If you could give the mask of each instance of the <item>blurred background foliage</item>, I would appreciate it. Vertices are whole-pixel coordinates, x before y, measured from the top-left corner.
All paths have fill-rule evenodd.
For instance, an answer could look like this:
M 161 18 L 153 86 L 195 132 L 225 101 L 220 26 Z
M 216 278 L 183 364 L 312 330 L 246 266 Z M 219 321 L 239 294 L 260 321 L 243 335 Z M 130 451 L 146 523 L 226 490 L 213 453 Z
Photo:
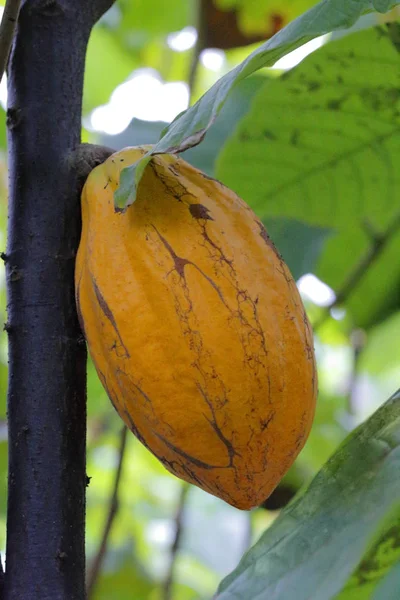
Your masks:
M 88 376 L 88 450 L 87 553 L 89 578 L 95 577 L 90 599 L 181 600 L 211 599 L 221 579 L 233 569 L 243 555 L 303 484 L 307 484 L 348 433 L 371 413 L 398 385 L 400 370 L 400 283 L 398 217 L 394 188 L 399 183 L 395 165 L 400 150 L 398 139 L 400 88 L 399 61 L 389 40 L 369 29 L 328 44 L 290 71 L 306 54 L 329 40 L 318 40 L 282 60 L 274 69 L 265 69 L 237 85 L 203 144 L 185 153 L 185 159 L 236 189 L 258 213 L 296 278 L 314 328 L 320 391 L 316 417 L 310 438 L 292 469 L 264 506 L 245 514 L 196 488 L 185 486 L 170 474 L 129 433 L 118 478 L 122 447 L 121 424 L 89 361 Z M 260 43 L 313 4 L 311 0 L 169 0 L 167 9 L 163 0 L 118 0 L 93 30 L 87 54 L 83 110 L 82 139 L 119 148 L 130 145 L 155 142 L 164 126 Z M 6 412 L 7 342 L 5 333 L 0 330 L 0 550 L 5 547 L 7 445 Z M 0 89 L 0 250 L 6 245 L 7 174 L 5 122 L 6 88 L 4 79 Z M 3 263 L 0 267 L 0 326 L 7 321 Z M 108 519 L 111 526 L 106 549 L 101 550 L 101 541 Z M 376 56 L 385 54 L 385 72 L 374 61 Z M 112 498 L 117 477 L 119 498 Z M 368 95 L 365 88 L 365 69 L 368 73 Z M 357 28 L 372 22 L 369 16 Z

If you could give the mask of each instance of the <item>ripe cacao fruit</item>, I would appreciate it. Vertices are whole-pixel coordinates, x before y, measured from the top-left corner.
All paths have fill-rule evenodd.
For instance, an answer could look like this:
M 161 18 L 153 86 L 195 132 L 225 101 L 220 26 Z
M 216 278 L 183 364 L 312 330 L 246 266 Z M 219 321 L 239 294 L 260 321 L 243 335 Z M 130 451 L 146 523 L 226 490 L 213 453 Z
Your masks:
M 268 497 L 293 462 L 305 442 L 313 420 L 317 386 L 312 332 L 294 280 L 258 218 L 232 191 L 174 155 L 155 155 L 144 171 L 135 203 L 124 211 L 115 210 L 113 195 L 119 184 L 121 170 L 137 161 L 146 150 L 130 148 L 117 152 L 90 173 L 82 194 L 82 235 L 76 263 L 76 297 L 79 317 L 96 370 L 117 412 L 138 439 L 174 474 L 242 509 L 254 508 Z

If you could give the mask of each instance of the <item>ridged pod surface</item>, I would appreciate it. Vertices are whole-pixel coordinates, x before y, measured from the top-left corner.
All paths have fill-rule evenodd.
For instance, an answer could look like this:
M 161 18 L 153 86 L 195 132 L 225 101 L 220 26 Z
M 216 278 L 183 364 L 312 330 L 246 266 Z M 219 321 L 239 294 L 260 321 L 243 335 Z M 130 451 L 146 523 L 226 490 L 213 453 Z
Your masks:
M 242 509 L 254 508 L 269 496 L 304 445 L 313 420 L 317 387 L 312 334 L 295 282 L 262 225 L 250 208 L 229 189 L 173 155 L 155 156 L 148 165 L 139 186 L 136 202 L 123 212 L 115 210 L 113 197 L 123 168 L 137 161 L 144 149 L 130 148 L 117 152 L 90 173 L 82 194 L 82 235 L 76 265 L 76 296 L 79 315 L 97 372 L 117 412 L 140 441 L 174 474 Z

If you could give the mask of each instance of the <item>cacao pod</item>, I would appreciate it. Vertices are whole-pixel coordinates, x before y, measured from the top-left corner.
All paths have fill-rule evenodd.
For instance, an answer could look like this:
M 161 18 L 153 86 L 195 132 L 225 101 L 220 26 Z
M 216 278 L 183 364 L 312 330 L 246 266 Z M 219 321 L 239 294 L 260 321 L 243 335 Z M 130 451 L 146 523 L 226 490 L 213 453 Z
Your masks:
M 137 438 L 174 474 L 244 510 L 260 505 L 270 495 L 303 447 L 313 420 L 317 387 L 312 332 L 294 280 L 263 226 L 249 207 L 228 188 L 173 155 L 155 155 L 144 171 L 135 203 L 124 211 L 115 210 L 113 197 L 123 168 L 137 161 L 145 149 L 129 148 L 116 153 L 91 172 L 82 191 L 82 235 L 76 262 L 76 297 L 79 317 L 96 370 L 117 412 Z

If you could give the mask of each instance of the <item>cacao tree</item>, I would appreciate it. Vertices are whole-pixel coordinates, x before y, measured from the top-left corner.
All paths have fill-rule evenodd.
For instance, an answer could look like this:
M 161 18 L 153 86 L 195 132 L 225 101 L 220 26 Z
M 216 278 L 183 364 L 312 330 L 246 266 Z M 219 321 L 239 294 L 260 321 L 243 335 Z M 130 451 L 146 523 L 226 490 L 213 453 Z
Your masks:
M 86 475 L 85 466 L 86 415 L 85 398 L 85 371 L 86 351 L 76 316 L 73 283 L 74 262 L 79 236 L 80 211 L 78 169 L 74 153 L 80 145 L 82 89 L 86 48 L 92 27 L 111 3 L 107 1 L 82 2 L 29 0 L 22 2 L 8 66 L 8 103 L 7 116 L 9 159 L 9 221 L 7 249 L 4 257 L 7 276 L 9 356 L 10 360 L 8 393 L 9 461 L 6 572 L 3 598 L 49 598 L 82 599 L 85 594 L 84 524 Z

